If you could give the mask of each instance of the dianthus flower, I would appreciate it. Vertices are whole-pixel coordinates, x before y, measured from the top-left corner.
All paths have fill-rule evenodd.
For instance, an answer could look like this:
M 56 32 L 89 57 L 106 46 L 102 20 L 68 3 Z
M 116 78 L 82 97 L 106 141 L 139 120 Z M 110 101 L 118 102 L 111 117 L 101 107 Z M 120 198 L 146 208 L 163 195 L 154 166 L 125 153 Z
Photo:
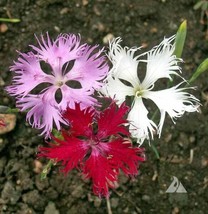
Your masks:
M 109 197 L 109 188 L 114 188 L 115 184 L 118 180 L 119 170 L 121 170 L 127 175 L 134 176 L 138 174 L 138 167 L 139 162 L 143 162 L 145 158 L 143 148 L 133 148 L 131 142 L 127 137 L 129 136 L 129 132 L 126 126 L 127 121 L 124 118 L 128 108 L 124 103 L 118 109 L 116 104 L 112 103 L 107 109 L 100 113 L 96 112 L 88 108 L 81 110 L 80 104 L 75 104 L 75 109 L 68 108 L 64 114 L 64 118 L 69 122 L 71 128 L 67 131 L 63 129 L 62 134 L 63 141 L 54 137 L 55 143 L 50 143 L 50 147 L 39 147 L 39 157 L 45 157 L 62 163 L 63 167 L 62 172 L 67 173 L 75 168 L 81 170 L 85 178 L 91 179 L 93 184 L 93 191 L 95 195 Z
M 129 47 L 122 48 L 119 43 L 122 41 L 119 37 L 110 43 L 109 58 L 113 65 L 105 81 L 105 84 L 101 91 L 106 95 L 116 100 L 117 104 L 120 104 L 124 102 L 127 96 L 132 97 L 131 109 L 128 115 L 128 120 L 130 123 L 130 130 L 132 137 L 136 138 L 141 145 L 145 139 L 153 138 L 154 133 L 161 135 L 161 133 L 166 113 L 170 116 L 174 123 L 175 118 L 182 116 L 186 112 L 192 112 L 196 111 L 199 104 L 198 99 L 186 91 L 187 87 L 182 88 L 181 85 L 185 80 L 174 86 L 163 90 L 153 91 L 153 89 L 160 79 L 164 78 L 172 80 L 171 75 L 179 76 L 180 78 L 181 69 L 178 64 L 182 60 L 174 55 L 175 43 L 171 44 L 175 37 L 174 36 L 168 39 L 165 38 L 158 46 L 156 46 L 148 52 L 134 57 L 136 51 L 140 48 L 127 48 Z M 159 109 L 160 113 L 160 120 L 158 125 L 151 119 L 148 116 L 149 111 L 144 104 L 144 99 L 149 99 L 153 101 Z M 146 74 L 142 82 L 137 75 L 145 72 L 143 68 L 140 68 L 141 63 L 145 63 L 146 69 Z M 143 59 L 144 55 L 148 58 Z
M 42 134 L 46 134 L 47 138 L 55 123 L 57 129 L 60 130 L 60 123 L 65 123 L 61 116 L 61 112 L 65 110 L 67 106 L 73 108 L 75 102 L 81 102 L 81 107 L 84 108 L 96 104 L 96 99 L 91 96 L 95 90 L 101 87 L 101 80 L 103 79 L 108 71 L 108 67 L 105 61 L 105 57 L 102 55 L 102 51 L 97 51 L 98 46 L 90 46 L 87 44 L 80 44 L 80 37 L 73 34 L 60 34 L 55 41 L 51 40 L 47 33 L 47 39 L 41 36 L 41 40 L 37 39 L 39 47 L 31 45 L 32 51 L 25 53 L 19 53 L 18 61 L 11 66 L 11 70 L 14 74 L 12 85 L 7 87 L 6 89 L 10 95 L 16 97 L 17 101 L 17 106 L 22 111 L 28 111 L 27 115 L 27 119 L 32 126 L 39 129 L 43 129 Z

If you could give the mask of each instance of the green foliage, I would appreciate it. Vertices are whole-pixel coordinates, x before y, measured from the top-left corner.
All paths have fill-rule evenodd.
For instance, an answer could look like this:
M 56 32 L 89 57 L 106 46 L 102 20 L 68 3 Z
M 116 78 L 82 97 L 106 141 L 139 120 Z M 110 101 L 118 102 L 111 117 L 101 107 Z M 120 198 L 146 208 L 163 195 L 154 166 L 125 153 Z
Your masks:
M 151 148 L 155 154 L 156 158 L 159 159 L 160 159 L 160 156 L 158 151 L 153 142 L 151 145 Z
M 186 19 L 180 26 L 177 32 L 175 42 L 175 50 L 174 54 L 179 58 L 181 57 L 185 41 L 187 32 L 187 24 Z M 193 83 L 201 73 L 208 70 L 208 58 L 202 62 L 196 70 L 191 77 L 188 82 L 191 83 Z M 205 5 L 206 7 L 206 11 L 208 8 L 208 1 L 200 1 L 195 5 L 195 9 L 202 7 L 203 10 L 205 10 Z
M 18 113 L 20 110 L 17 108 L 11 108 L 7 106 L 1 105 L 0 106 L 0 113 Z
M 208 70 L 208 58 L 204 60 L 198 67 L 188 82 L 191 83 L 195 81 L 200 74 Z
M 45 167 L 44 168 L 42 172 L 41 173 L 41 177 L 40 175 L 42 181 L 44 179 L 48 176 L 47 175 L 49 172 L 52 166 L 56 164 L 57 163 L 52 160 L 49 160 L 49 161 Z
M 63 140 L 63 136 L 62 136 L 61 132 L 56 129 L 53 128 L 52 133 L 52 135 L 56 138 L 61 139 L 59 140 Z
M 204 11 L 208 10 L 208 1 L 206 0 L 201 0 L 199 1 L 195 4 L 193 8 L 194 8 L 194 10 L 202 9 L 200 10 Z
M 16 19 L 15 17 L 15 19 L 5 18 L 0 18 L 0 22 L 7 22 L 16 23 L 20 22 L 20 19 Z
M 176 34 L 175 43 L 175 49 L 174 53 L 178 59 L 179 58 L 183 55 L 182 54 L 183 50 L 186 37 L 187 31 L 187 21 L 185 21 L 187 20 L 183 21 L 178 30 Z

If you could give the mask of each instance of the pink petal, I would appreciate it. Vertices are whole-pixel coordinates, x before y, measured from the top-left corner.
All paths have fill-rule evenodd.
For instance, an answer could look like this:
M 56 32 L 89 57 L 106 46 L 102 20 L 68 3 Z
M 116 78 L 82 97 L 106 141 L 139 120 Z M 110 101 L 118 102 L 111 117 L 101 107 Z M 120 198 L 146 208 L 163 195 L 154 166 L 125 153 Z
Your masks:
M 53 123 L 55 123 L 57 129 L 60 130 L 60 123 L 66 124 L 66 123 L 62 118 L 62 116 L 54 97 L 55 92 L 52 88 L 45 92 L 45 93 L 38 95 L 32 95 L 32 94 L 17 100 L 17 107 L 21 109 L 21 111 L 23 111 L 28 110 L 27 117 L 28 122 L 34 127 L 38 129 L 43 129 L 43 130 L 41 134 L 46 134 L 46 137 L 49 137 L 51 131 L 52 131 L 53 127 Z
M 32 52 L 27 53 L 29 54 L 21 53 L 21 54 L 16 63 L 12 66 L 11 67 L 11 71 L 15 72 L 16 75 L 14 76 L 13 81 L 13 85 L 9 86 L 6 88 L 9 93 L 13 96 L 17 96 L 21 95 L 25 96 L 33 89 L 38 85 L 41 83 L 46 82 L 50 82 L 50 76 L 43 72 L 40 66 L 40 64 L 38 60 Z
M 106 63 L 105 57 L 101 55 L 103 51 L 101 51 L 94 53 L 92 52 L 95 51 L 98 46 L 86 46 L 86 47 L 83 52 L 81 57 L 77 58 L 74 63 L 74 65 L 70 72 L 69 71 L 66 75 L 68 79 L 71 79 L 75 76 L 77 76 L 76 80 L 79 81 L 84 89 L 92 89 L 92 88 L 96 89 L 101 87 L 103 83 L 99 82 L 99 81 L 104 79 L 109 69 L 108 65 Z M 79 75 L 76 74 L 78 73 Z
M 84 48 L 85 48 L 85 44 L 81 45 L 80 44 L 80 36 L 77 36 L 73 34 L 60 34 L 55 41 L 51 40 L 48 33 L 47 34 L 47 38 L 45 39 L 42 34 L 41 38 L 41 42 L 36 36 L 36 38 L 40 47 L 39 48 L 32 45 L 31 46 L 37 53 L 38 57 L 42 60 L 49 63 L 53 69 L 54 76 L 55 75 L 62 75 L 62 69 L 61 69 L 66 62 L 77 59 L 81 54 L 82 53 Z
M 81 89 L 75 89 L 71 88 L 66 85 L 63 85 L 61 88 L 62 95 L 62 99 L 60 103 L 59 104 L 60 109 L 65 110 L 66 110 L 67 107 L 69 107 L 73 109 L 75 108 L 75 103 L 80 103 L 81 108 L 83 109 L 91 106 L 92 107 L 99 104 L 96 103 L 98 103 L 96 99 L 91 96 L 92 94 L 92 92 Z

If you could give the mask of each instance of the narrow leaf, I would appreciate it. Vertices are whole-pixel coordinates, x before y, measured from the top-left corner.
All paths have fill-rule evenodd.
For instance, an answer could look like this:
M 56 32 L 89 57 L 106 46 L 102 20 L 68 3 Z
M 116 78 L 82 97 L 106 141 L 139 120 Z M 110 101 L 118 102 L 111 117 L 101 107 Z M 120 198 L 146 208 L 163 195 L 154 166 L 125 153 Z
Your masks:
M 208 58 L 206 59 L 199 65 L 197 69 L 192 76 L 188 82 L 191 83 L 194 81 L 195 81 L 196 78 L 202 73 L 208 70 Z
M 202 10 L 205 11 L 208 9 L 208 2 L 204 2 L 202 5 Z
M 20 19 L 16 19 L 15 17 L 15 19 L 5 18 L 0 18 L 0 21 L 3 22 L 8 22 L 15 23 L 20 22 Z
M 180 58 L 182 54 L 183 49 L 186 37 L 187 29 L 187 21 L 185 21 L 187 20 L 183 21 L 178 30 L 176 34 L 175 44 L 175 48 L 174 55 L 176 55 L 176 57 Z
M 196 3 L 193 8 L 195 9 L 193 10 L 196 10 L 200 8 L 200 6 L 201 8 L 204 3 L 203 1 L 200 1 Z

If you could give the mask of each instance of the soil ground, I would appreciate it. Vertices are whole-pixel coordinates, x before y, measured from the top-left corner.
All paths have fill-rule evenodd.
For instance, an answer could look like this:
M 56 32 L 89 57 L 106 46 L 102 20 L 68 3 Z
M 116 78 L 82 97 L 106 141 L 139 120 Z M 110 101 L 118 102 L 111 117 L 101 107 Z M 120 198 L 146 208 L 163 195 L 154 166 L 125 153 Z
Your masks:
M 188 25 L 188 33 L 183 55 L 183 75 L 188 79 L 200 63 L 208 56 L 208 45 L 205 34 L 206 26 L 200 24 L 201 10 L 193 10 L 195 0 L 106 0 L 81 0 L 77 1 L 71 0 L 0 0 L 0 17 L 20 18 L 20 23 L 4 23 L 8 29 L 1 25 L 0 42 L 0 104 L 15 107 L 14 100 L 6 94 L 3 88 L 10 83 L 11 77 L 9 67 L 18 56 L 16 50 L 29 51 L 28 45 L 35 43 L 34 34 L 39 35 L 48 31 L 53 39 L 60 33 L 80 33 L 83 40 L 92 44 L 100 44 L 106 47 L 106 38 L 120 36 L 123 40 L 123 45 L 132 46 L 146 46 L 145 51 L 150 49 L 164 38 L 173 35 L 182 21 L 186 18 Z M 175 126 L 170 120 L 166 121 L 161 139 L 156 139 L 154 143 L 160 154 L 159 161 L 147 143 L 146 146 L 147 162 L 140 167 L 140 174 L 134 180 L 121 176 L 119 186 L 112 192 L 108 204 L 114 214 L 128 213 L 133 214 L 142 213 L 203 214 L 207 213 L 208 207 L 208 143 L 208 74 L 204 73 L 194 84 L 198 88 L 193 92 L 202 102 L 199 113 L 187 114 L 178 120 Z M 39 168 L 46 163 L 35 160 L 38 145 L 44 144 L 43 139 L 38 136 L 38 132 L 32 129 L 25 121 L 25 113 L 17 114 L 17 123 L 14 130 L 6 134 L 0 136 L 0 209 L 2 214 L 33 214 L 37 213 L 52 214 L 74 214 L 78 213 L 85 214 L 111 213 L 106 200 L 95 197 L 92 193 L 90 183 L 82 180 L 78 172 L 74 171 L 65 178 L 55 167 L 44 181 L 40 180 Z M 188 193 L 165 193 L 172 180 L 172 176 L 177 177 Z

